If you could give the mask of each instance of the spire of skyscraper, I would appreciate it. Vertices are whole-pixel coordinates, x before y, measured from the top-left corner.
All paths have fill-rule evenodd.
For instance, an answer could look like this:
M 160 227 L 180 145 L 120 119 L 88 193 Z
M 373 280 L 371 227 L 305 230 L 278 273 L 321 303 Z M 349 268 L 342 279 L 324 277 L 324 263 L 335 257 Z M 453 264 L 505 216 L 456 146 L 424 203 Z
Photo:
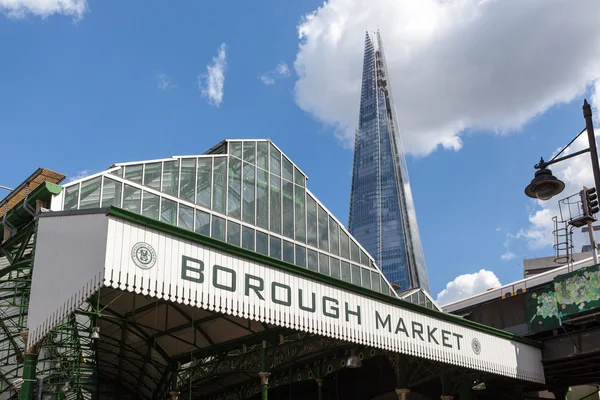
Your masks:
M 429 284 L 408 174 L 406 162 L 394 104 L 391 92 L 381 37 L 378 30 L 375 34 L 366 33 L 363 68 L 359 120 L 355 141 L 353 173 L 350 207 L 349 229 L 351 233 L 373 257 L 389 281 L 397 285 L 403 290 L 419 288 L 429 292 Z

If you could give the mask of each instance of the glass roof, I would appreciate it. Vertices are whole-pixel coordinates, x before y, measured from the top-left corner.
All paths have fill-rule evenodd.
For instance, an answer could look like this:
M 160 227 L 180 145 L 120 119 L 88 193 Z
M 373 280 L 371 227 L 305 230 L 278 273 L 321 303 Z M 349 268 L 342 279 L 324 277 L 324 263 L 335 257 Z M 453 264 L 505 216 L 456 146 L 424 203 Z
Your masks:
M 307 176 L 269 140 L 224 140 L 202 155 L 192 156 L 178 156 L 164 159 L 116 164 L 105 171 L 65 185 L 65 190 L 53 200 L 52 209 L 73 210 L 115 206 L 223 241 L 379 292 L 395 296 L 395 292 L 376 266 L 374 261 L 345 228 L 306 187 Z

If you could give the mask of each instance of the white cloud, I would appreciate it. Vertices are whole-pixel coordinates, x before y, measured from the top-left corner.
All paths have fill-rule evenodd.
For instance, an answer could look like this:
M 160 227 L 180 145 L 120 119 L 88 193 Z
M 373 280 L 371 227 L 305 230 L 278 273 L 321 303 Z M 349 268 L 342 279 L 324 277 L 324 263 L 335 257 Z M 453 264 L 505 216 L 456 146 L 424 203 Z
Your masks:
M 199 75 L 197 79 L 197 83 L 203 97 L 207 98 L 210 104 L 219 107 L 223 100 L 224 92 L 225 73 L 227 65 L 226 58 L 226 44 L 222 43 L 218 49 L 217 56 L 212 58 L 212 65 L 207 65 L 207 73 Z
M 484 292 L 491 288 L 500 287 L 501 283 L 493 272 L 483 269 L 478 272 L 469 274 L 460 275 L 450 282 L 448 282 L 445 289 L 438 293 L 436 302 L 441 305 L 443 305 Z
M 567 102 L 582 94 L 590 83 L 600 77 L 600 4 L 595 0 L 568 1 L 564 0 L 473 0 L 451 1 L 427 0 L 328 0 L 317 10 L 303 17 L 298 28 L 300 42 L 294 66 L 299 78 L 295 86 L 296 103 L 303 109 L 325 123 L 334 126 L 341 141 L 351 147 L 358 116 L 365 31 L 379 27 L 384 44 L 392 89 L 406 150 L 410 153 L 424 155 L 440 147 L 457 150 L 462 146 L 461 132 L 470 129 L 503 133 L 519 129 L 525 123 L 554 105 Z
M 259 77 L 263 83 L 267 85 L 271 85 L 275 83 L 277 79 L 288 77 L 291 75 L 290 69 L 286 63 L 282 61 L 273 69 L 264 74 Z
M 4 13 L 11 18 L 23 18 L 30 14 L 44 18 L 54 14 L 60 14 L 70 16 L 76 20 L 80 20 L 88 9 L 87 0 L 0 0 L 0 12 Z
M 166 91 L 175 87 L 175 86 L 172 82 L 172 78 L 166 74 L 162 73 L 158 73 L 156 76 L 156 82 L 158 89 L 162 91 Z
M 509 250 L 508 250 L 503 254 L 502 254 L 500 258 L 504 261 L 509 260 L 516 258 L 516 254 L 513 253 Z
M 68 178 L 68 182 L 74 182 L 74 181 L 82 179 L 92 174 L 92 172 L 88 170 L 84 170 L 77 172 L 75 175 Z

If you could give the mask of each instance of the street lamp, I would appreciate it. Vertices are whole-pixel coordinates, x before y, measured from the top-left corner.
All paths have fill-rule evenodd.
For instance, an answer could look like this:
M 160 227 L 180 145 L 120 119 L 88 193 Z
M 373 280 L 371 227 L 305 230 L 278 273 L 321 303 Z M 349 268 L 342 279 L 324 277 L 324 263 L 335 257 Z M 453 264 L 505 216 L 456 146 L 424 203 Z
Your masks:
M 554 157 L 550 161 L 546 162 L 542 158 L 539 163 L 533 167 L 539 171 L 535 171 L 535 176 L 529 185 L 525 188 L 525 194 L 530 197 L 545 201 L 562 192 L 565 186 L 564 182 L 553 176 L 551 171 L 547 167 L 552 164 L 589 152 L 591 157 L 595 186 L 600 191 L 600 169 L 593 127 L 591 105 L 584 99 L 583 112 L 584 118 L 586 122 L 586 128 L 578 135 Z M 587 131 L 589 148 L 585 149 L 563 157 L 558 157 L 561 153 L 575 141 L 584 131 Z
M 0 185 L 0 189 L 3 189 L 8 191 L 12 191 L 13 189 L 10 188 L 5 186 Z

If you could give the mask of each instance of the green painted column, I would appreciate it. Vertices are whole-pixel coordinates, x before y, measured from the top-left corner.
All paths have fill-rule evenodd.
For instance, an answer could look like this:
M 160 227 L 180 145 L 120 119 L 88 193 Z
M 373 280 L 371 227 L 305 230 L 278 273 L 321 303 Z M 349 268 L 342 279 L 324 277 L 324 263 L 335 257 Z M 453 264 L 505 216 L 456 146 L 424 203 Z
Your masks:
M 35 387 L 37 382 L 36 375 L 36 369 L 38 357 L 38 353 L 26 352 L 24 356 L 22 379 L 23 379 L 23 383 L 20 389 L 18 399 L 21 400 L 32 400 Z
M 261 370 L 259 373 L 261 380 L 261 384 L 262 400 L 268 400 L 268 381 L 270 374 L 267 370 L 267 342 L 263 340 L 262 344 L 261 357 Z
M 318 400 L 322 400 L 323 396 L 323 389 L 322 391 L 323 383 L 323 379 L 319 378 L 316 379 L 316 380 L 318 387 Z

